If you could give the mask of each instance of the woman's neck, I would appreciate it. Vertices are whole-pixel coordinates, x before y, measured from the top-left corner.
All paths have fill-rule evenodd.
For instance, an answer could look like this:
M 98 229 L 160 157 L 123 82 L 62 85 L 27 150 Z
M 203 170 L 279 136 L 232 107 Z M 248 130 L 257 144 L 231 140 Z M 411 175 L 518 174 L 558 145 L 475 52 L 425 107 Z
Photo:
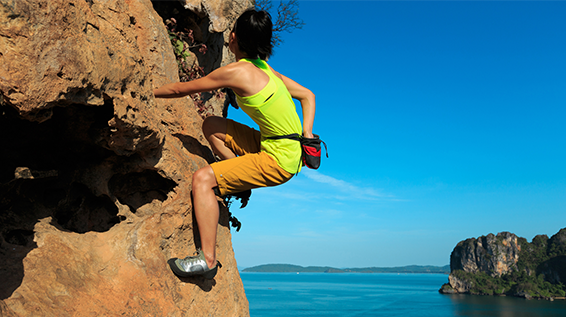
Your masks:
M 240 54 L 242 55 L 236 55 L 236 60 L 239 61 L 242 59 L 252 59 L 250 58 L 245 54 Z

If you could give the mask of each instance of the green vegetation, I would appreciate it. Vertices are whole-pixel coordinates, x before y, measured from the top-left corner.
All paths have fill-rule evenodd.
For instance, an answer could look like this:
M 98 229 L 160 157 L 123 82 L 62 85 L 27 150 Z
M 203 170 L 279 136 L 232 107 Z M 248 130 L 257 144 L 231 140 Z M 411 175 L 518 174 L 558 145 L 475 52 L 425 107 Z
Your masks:
M 433 273 L 448 274 L 450 270 L 449 266 L 437 267 L 439 266 L 419 266 L 415 265 L 402 267 L 397 267 L 381 268 L 377 267 L 361 268 L 349 268 L 341 269 L 329 267 L 324 267 L 314 266 L 304 267 L 296 265 L 284 264 L 267 264 L 244 269 L 243 272 L 262 272 L 285 273 L 292 273 L 296 272 L 305 273 Z
M 198 59 L 195 51 L 202 55 L 206 54 L 208 47 L 203 43 L 197 43 L 195 39 L 193 30 L 186 28 L 180 29 L 175 18 L 165 19 L 165 24 L 169 35 L 178 66 L 179 78 L 181 82 L 191 81 L 205 76 L 204 68 L 198 65 Z M 205 93 L 196 93 L 190 95 L 201 117 L 205 118 L 210 115 L 212 110 L 211 105 L 206 103 Z M 210 94 L 220 99 L 224 98 L 224 92 L 220 89 L 210 92 Z
M 544 275 L 533 276 L 529 275 L 524 272 L 515 272 L 505 275 L 500 278 L 496 277 L 492 277 L 482 272 L 478 273 L 471 273 L 458 270 L 451 273 L 452 275 L 460 280 L 465 281 L 471 285 L 470 294 L 481 295 L 508 295 L 538 298 L 561 297 L 566 296 L 566 288 L 564 284 L 552 284 L 544 279 Z

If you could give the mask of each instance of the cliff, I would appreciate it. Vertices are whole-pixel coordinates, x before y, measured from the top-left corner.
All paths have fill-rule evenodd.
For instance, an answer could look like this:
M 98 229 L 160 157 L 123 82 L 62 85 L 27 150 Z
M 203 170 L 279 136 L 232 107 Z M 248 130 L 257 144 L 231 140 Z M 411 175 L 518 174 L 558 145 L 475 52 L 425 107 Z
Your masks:
M 530 243 L 525 239 L 508 232 L 503 232 L 496 235 L 492 234 L 459 242 L 451 253 L 449 282 L 441 288 L 440 293 L 452 294 L 456 293 L 488 295 L 509 295 L 530 298 L 549 298 L 564 297 L 566 293 L 566 227 L 550 238 L 545 235 L 537 235 Z
M 165 264 L 168 258 L 192 254 L 199 243 L 192 214 L 190 190 L 192 173 L 213 159 L 208 144 L 201 134 L 202 119 L 191 98 L 155 100 L 152 93 L 153 88 L 179 79 L 175 55 L 161 13 L 174 12 L 186 24 L 192 23 L 197 39 L 209 47 L 206 55 L 195 54 L 198 64 L 208 71 L 230 61 L 225 44 L 231 24 L 239 14 L 252 5 L 249 0 L 218 1 L 183 1 L 186 10 L 181 3 L 144 0 L 0 0 L 0 149 L 0 316 L 249 316 L 247 301 L 232 250 L 228 210 L 222 203 L 217 249 L 222 268 L 214 280 L 195 278 L 178 279 Z M 207 99 L 209 113 L 221 114 L 225 101 L 218 97 Z

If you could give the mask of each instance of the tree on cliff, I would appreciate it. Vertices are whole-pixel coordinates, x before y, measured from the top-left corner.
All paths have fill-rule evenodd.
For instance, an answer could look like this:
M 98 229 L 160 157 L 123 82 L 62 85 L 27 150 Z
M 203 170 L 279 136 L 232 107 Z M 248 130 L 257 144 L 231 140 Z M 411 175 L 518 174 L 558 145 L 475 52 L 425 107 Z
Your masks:
M 301 29 L 305 24 L 298 16 L 299 5 L 297 0 L 283 1 L 281 0 L 277 9 L 277 18 L 273 24 L 273 44 L 277 46 L 282 43 L 281 32 L 285 31 L 291 33 L 293 29 Z M 255 7 L 259 10 L 263 10 L 272 13 L 273 9 L 273 4 L 271 0 L 256 0 Z

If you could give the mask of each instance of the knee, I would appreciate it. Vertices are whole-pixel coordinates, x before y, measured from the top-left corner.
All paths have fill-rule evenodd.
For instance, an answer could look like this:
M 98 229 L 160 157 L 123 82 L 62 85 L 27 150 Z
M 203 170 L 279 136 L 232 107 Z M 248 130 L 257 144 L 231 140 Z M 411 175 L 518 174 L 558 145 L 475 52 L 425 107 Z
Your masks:
M 208 140 L 211 135 L 212 135 L 219 132 L 225 134 L 226 132 L 226 119 L 222 117 L 214 116 L 210 116 L 212 117 L 207 117 L 204 121 L 202 127 L 203 133 Z
M 213 170 L 210 166 L 206 166 L 196 171 L 193 175 L 192 184 L 194 189 L 198 188 L 201 189 L 201 188 L 210 189 L 216 186 L 217 186 L 216 181 Z

